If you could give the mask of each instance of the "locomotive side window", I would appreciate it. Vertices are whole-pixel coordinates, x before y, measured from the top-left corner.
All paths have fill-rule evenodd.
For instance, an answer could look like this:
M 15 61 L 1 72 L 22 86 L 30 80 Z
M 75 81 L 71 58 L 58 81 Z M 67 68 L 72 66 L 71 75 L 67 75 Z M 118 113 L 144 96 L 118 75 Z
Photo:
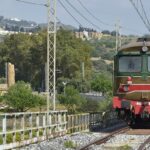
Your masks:
M 140 72 L 141 70 L 141 57 L 139 56 L 123 56 L 119 58 L 119 72 Z M 149 68 L 150 70 L 150 65 Z

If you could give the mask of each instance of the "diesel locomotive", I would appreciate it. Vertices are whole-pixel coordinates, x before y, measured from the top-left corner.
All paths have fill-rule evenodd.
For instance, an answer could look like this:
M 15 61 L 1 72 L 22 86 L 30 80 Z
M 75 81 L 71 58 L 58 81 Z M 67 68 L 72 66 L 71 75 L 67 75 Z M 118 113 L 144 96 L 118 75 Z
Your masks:
M 137 122 L 135 121 L 148 120 L 150 121 L 150 39 L 148 38 L 138 38 L 138 39 L 126 45 L 122 46 L 114 57 L 114 75 L 113 86 L 114 84 L 113 91 L 114 95 L 113 100 L 113 107 L 117 112 L 119 117 L 126 120 L 131 124 Z

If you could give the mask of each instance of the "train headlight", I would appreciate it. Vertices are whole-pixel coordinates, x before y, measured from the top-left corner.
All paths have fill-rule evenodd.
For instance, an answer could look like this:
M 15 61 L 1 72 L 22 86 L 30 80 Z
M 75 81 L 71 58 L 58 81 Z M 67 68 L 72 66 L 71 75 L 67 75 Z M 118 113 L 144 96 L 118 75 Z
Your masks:
M 143 52 L 147 52 L 148 51 L 148 47 L 147 46 L 143 46 L 142 49 Z
M 129 90 L 129 86 L 128 85 L 124 85 L 123 87 L 123 91 L 126 92 L 130 91 Z
M 141 106 L 142 104 L 142 102 L 138 102 L 135 104 Z
M 128 85 L 132 84 L 132 79 L 129 75 L 127 79 L 127 83 Z

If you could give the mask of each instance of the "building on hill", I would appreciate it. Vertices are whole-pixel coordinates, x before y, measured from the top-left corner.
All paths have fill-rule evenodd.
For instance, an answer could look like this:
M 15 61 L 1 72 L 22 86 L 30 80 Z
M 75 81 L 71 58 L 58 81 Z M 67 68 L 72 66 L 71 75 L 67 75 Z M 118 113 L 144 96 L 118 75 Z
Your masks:
M 28 32 L 24 31 L 25 32 L 19 31 L 20 32 L 15 31 L 11 31 L 5 30 L 2 28 L 0 28 L 0 42 L 2 42 L 5 36 L 8 35 L 21 33 L 25 34 L 32 35 L 32 32 Z
M 9 31 L 7 31 L 2 28 L 0 28 L 0 35 L 5 35 L 9 34 Z
M 88 28 L 84 28 L 80 26 L 78 30 L 75 30 L 75 34 L 76 38 L 81 38 L 83 40 L 89 40 L 94 39 L 98 39 L 98 40 L 102 38 L 103 34 L 101 32 L 97 32 L 96 30 Z
M 2 28 L 0 28 L 0 35 L 2 36 L 14 34 L 18 34 L 18 32 L 5 30 Z

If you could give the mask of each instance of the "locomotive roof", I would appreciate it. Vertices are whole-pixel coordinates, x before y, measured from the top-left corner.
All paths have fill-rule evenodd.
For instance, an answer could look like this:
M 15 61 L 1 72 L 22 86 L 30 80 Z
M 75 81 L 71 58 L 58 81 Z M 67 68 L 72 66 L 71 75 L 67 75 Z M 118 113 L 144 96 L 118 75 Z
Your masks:
M 150 38 L 137 38 L 139 39 L 135 40 L 128 44 L 123 46 L 118 50 L 120 51 L 127 50 L 131 50 L 132 47 L 132 50 L 137 50 L 137 48 L 142 48 L 140 47 L 146 46 L 150 48 Z

